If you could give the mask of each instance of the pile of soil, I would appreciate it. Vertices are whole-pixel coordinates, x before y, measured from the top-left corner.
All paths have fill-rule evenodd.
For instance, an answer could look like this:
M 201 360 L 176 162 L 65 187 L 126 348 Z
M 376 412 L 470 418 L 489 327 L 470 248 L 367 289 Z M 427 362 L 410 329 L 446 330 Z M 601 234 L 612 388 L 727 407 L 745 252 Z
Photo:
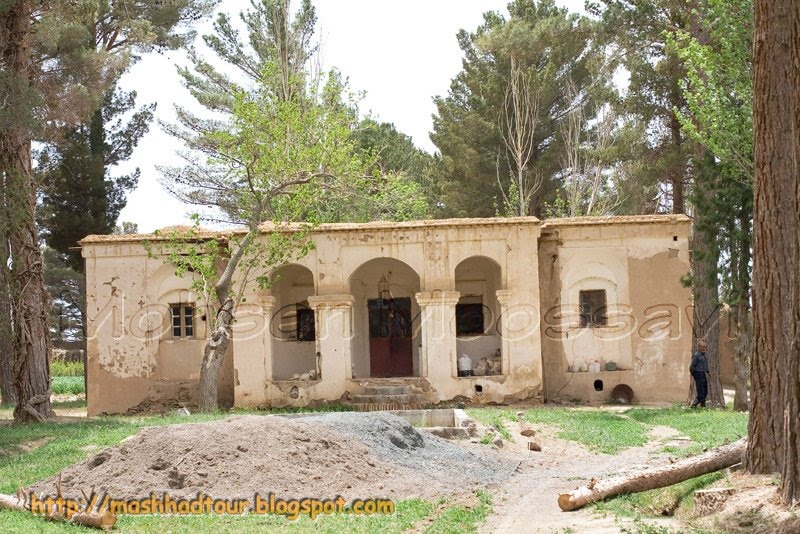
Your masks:
M 270 492 L 281 498 L 331 498 L 340 495 L 346 498 L 384 497 L 397 499 L 415 497 L 430 498 L 464 492 L 508 479 L 516 467 L 516 462 L 478 445 L 459 445 L 415 429 L 400 417 L 384 413 L 337 413 L 302 417 L 260 416 L 234 416 L 221 421 L 144 428 L 119 446 L 106 449 L 84 461 L 67 468 L 60 473 L 62 495 L 79 499 L 81 491 L 107 493 L 114 499 L 142 498 L 165 492 L 174 498 L 193 497 L 202 492 L 214 498 L 252 498 L 255 491 L 265 495 Z M 35 483 L 30 489 L 37 493 L 54 494 L 58 476 Z

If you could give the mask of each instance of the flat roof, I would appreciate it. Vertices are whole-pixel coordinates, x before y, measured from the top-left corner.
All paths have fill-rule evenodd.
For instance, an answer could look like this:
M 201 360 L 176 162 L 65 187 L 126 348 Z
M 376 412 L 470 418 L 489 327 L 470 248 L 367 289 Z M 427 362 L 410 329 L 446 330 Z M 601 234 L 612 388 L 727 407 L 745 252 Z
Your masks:
M 638 224 L 671 224 L 690 221 L 689 217 L 678 214 L 654 215 L 557 218 L 542 220 L 532 217 L 457 218 L 421 220 L 397 222 L 389 221 L 376 221 L 364 223 L 326 223 L 317 225 L 312 228 L 313 233 L 320 233 L 361 231 L 384 231 L 426 228 L 445 228 L 452 227 L 533 225 L 540 226 L 544 229 L 568 226 L 586 226 Z M 160 229 L 158 233 L 89 235 L 80 241 L 80 245 L 100 243 L 123 242 L 136 242 L 167 239 L 167 234 L 175 231 L 188 234 L 197 239 L 202 239 L 232 235 L 240 235 L 247 232 L 242 228 L 214 230 L 189 226 L 171 226 Z M 303 223 L 294 223 L 280 224 L 266 223 L 261 225 L 261 230 L 266 233 L 271 231 L 290 232 L 297 231 L 303 227 Z

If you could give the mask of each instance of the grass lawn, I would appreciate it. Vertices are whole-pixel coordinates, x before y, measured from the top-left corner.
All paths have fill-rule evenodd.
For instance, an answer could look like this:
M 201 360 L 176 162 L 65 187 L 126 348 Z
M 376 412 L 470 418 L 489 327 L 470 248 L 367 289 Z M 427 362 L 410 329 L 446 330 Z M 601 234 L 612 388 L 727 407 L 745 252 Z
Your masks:
M 272 532 L 380 532 L 404 532 L 424 521 L 424 533 L 474 532 L 479 524 L 492 510 L 491 495 L 479 491 L 473 503 L 451 502 L 446 499 L 435 502 L 414 499 L 397 502 L 396 514 L 385 516 L 358 516 L 350 515 L 320 516 L 315 522 L 303 516 L 294 522 L 278 516 L 216 516 L 212 515 L 188 517 L 170 516 L 120 516 L 116 529 L 122 532 L 157 532 L 186 533 L 201 531 L 230 532 L 263 532 L 267 527 Z M 99 417 L 72 421 L 25 425 L 0 426 L 0 493 L 12 494 L 19 488 L 55 474 L 62 469 L 95 453 L 100 449 L 117 444 L 143 427 L 215 420 L 225 418 L 229 413 L 195 414 L 191 416 Z M 0 532 L 87 532 L 81 528 L 65 524 L 51 523 L 26 513 L 0 511 Z M 84 401 L 54 404 L 54 410 L 80 407 Z M 0 407 L 0 419 L 9 419 L 12 411 L 9 407 Z M 271 412 L 236 410 L 233 414 L 266 414 Z M 329 411 L 342 411 L 344 406 L 332 405 L 322 409 Z M 312 410 L 274 410 L 273 412 L 295 412 Z
M 582 444 L 592 451 L 598 453 L 615 454 L 627 448 L 642 446 L 647 443 L 649 430 L 655 426 L 670 426 L 692 439 L 692 444 L 684 449 L 666 447 L 664 451 L 680 456 L 685 456 L 741 438 L 747 434 L 747 414 L 728 410 L 690 410 L 681 406 L 665 408 L 631 408 L 622 412 L 613 412 L 601 409 L 573 408 L 559 407 L 551 408 L 537 407 L 524 410 L 524 420 L 531 423 L 547 425 L 558 429 L 557 437 Z M 467 410 L 472 417 L 487 425 L 495 428 L 504 439 L 514 439 L 504 423 L 517 420 L 517 409 L 499 408 L 476 408 Z
M 626 448 L 644 445 L 647 441 L 647 426 L 622 415 L 598 409 L 552 408 L 531 408 L 524 411 L 524 420 L 536 424 L 543 424 L 559 428 L 558 438 L 578 442 L 594 452 L 614 454 Z M 505 425 L 505 421 L 517 421 L 516 409 L 484 408 L 467 410 L 472 417 L 497 429 L 500 435 L 506 439 L 513 439 Z

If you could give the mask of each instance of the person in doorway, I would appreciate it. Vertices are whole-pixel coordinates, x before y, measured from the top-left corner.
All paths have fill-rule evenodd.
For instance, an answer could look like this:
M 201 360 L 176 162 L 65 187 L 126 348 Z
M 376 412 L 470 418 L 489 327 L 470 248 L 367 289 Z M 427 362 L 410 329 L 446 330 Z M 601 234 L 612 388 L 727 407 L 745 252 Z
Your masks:
M 708 379 L 707 375 L 709 371 L 706 355 L 706 350 L 707 346 L 704 340 L 700 340 L 697 347 L 697 351 L 693 353 L 690 366 L 690 372 L 695 382 L 696 390 L 696 397 L 690 406 L 694 408 L 698 406 L 702 407 L 706 407 L 706 399 L 708 392 Z

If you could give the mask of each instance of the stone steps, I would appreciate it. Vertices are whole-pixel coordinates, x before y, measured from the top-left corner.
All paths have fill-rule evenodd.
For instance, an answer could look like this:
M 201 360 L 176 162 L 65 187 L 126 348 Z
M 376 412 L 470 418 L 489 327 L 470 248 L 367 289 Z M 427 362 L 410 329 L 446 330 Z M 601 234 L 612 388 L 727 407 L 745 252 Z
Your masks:
M 348 403 L 355 411 L 376 411 L 422 409 L 424 408 L 426 404 L 424 396 L 412 393 L 410 387 L 406 385 L 383 385 L 372 383 L 364 386 L 363 393 L 353 395 Z
M 425 409 L 428 404 L 400 404 L 396 403 L 380 404 L 360 404 L 352 403 L 348 405 L 355 411 L 361 412 L 374 411 L 393 411 L 404 410 Z

